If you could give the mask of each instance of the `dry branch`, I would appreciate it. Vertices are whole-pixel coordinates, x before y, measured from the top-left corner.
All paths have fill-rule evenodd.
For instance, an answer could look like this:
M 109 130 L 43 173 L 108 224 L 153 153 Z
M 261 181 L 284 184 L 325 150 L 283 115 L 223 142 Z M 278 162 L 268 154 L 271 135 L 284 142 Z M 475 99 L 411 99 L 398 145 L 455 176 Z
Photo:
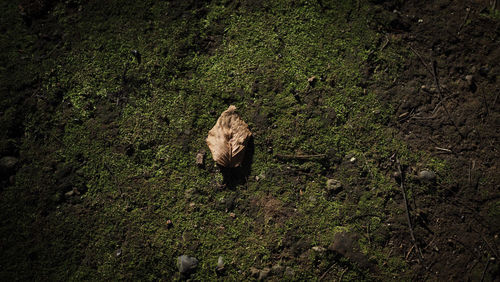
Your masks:
M 406 192 L 404 185 L 404 177 L 399 160 L 397 160 L 398 170 L 400 177 L 400 187 L 402 191 L 404 201 L 406 210 L 406 216 L 410 233 L 412 241 L 416 250 L 417 250 L 419 254 L 421 259 L 423 260 L 423 255 L 420 248 L 418 247 L 416 239 L 415 239 L 413 227 L 410 214 L 408 202 Z

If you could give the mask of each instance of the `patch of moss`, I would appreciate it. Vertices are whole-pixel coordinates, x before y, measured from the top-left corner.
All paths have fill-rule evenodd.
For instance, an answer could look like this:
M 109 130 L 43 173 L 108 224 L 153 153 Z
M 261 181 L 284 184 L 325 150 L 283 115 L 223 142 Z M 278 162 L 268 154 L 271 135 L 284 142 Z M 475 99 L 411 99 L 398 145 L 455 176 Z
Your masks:
M 423 162 L 441 174 L 442 163 L 410 152 L 387 125 L 392 118 L 392 110 L 383 106 L 376 94 L 366 89 L 366 79 L 381 82 L 395 77 L 402 52 L 392 47 L 381 50 L 378 45 L 383 37 L 369 27 L 372 17 L 369 5 L 354 0 L 320 4 L 312 1 L 215 1 L 208 3 L 193 1 L 91 1 L 87 3 L 74 2 L 57 4 L 45 20 L 57 26 L 63 40 L 33 49 L 33 56 L 41 56 L 20 73 L 39 78 L 35 108 L 24 120 L 25 132 L 21 153 L 25 166 L 16 176 L 16 184 L 5 189 L 1 201 L 2 210 L 18 215 L 1 228 L 3 238 L 10 233 L 24 236 L 22 240 L 7 238 L 10 244 L 1 260 L 3 277 L 13 277 L 21 270 L 32 269 L 21 278 L 80 280 L 159 280 L 180 277 L 175 265 L 178 255 L 186 254 L 197 257 L 201 263 L 192 278 L 196 280 L 216 280 L 216 259 L 222 255 L 227 266 L 224 279 L 235 280 L 248 279 L 250 267 L 270 267 L 279 263 L 294 270 L 296 279 L 314 279 L 329 269 L 331 265 L 348 266 L 344 279 L 378 279 L 343 257 L 313 254 L 311 246 L 330 246 L 336 233 L 342 230 L 364 231 L 368 222 L 374 237 L 360 239 L 362 251 L 374 260 L 384 278 L 409 271 L 403 257 L 392 255 L 386 245 L 385 222 L 390 215 L 401 211 L 386 205 L 397 187 L 390 175 L 390 158 L 394 153 L 405 163 Z M 205 146 L 205 137 L 220 113 L 231 104 L 235 104 L 255 134 L 255 147 L 251 172 L 241 184 L 226 187 L 210 156 L 203 170 L 194 163 L 196 153 Z M 54 188 L 61 183 L 55 172 L 59 163 L 70 165 L 71 187 L 81 191 L 81 195 L 69 196 Z M 278 160 L 276 154 L 299 155 L 326 155 L 327 161 Z M 325 196 L 327 178 L 335 178 L 343 184 L 345 190 L 335 197 Z M 7 21 L 16 22 L 21 35 L 16 35 L 16 41 L 37 42 L 15 16 Z M 31 82 L 16 72 L 8 89 Z M 365 67 L 375 61 L 382 66 L 369 78 L 364 77 Z M 141 53 L 141 62 L 131 54 L 132 49 Z M 8 110 L 2 118 L 12 120 Z M 24 255 L 9 261 L 17 252 Z M 262 174 L 266 177 L 257 181 L 254 177 Z M 22 200 L 14 202 L 20 190 Z

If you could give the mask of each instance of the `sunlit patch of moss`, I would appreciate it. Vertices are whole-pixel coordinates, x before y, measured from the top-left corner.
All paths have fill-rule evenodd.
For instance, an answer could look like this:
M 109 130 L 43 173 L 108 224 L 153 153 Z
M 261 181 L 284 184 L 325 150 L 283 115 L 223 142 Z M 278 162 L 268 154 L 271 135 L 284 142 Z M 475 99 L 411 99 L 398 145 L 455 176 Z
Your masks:
M 69 218 L 59 211 L 49 215 L 58 234 L 68 229 L 62 223 L 77 226 L 80 233 L 71 234 L 79 246 L 68 266 L 48 266 L 60 278 L 94 280 L 159 280 L 178 276 L 176 257 L 184 253 L 195 256 L 201 261 L 194 280 L 214 280 L 217 257 L 222 255 L 228 266 L 225 279 L 233 280 L 247 279 L 250 267 L 271 267 L 282 256 L 287 258 L 280 262 L 294 270 L 297 279 L 313 279 L 336 263 L 348 265 L 348 259 L 312 253 L 309 249 L 314 246 L 329 247 L 337 232 L 362 230 L 367 222 L 375 236 L 369 240 L 362 238 L 360 242 L 364 254 L 375 257 L 384 277 L 407 271 L 403 258 L 390 255 L 383 232 L 388 214 L 402 211 L 384 210 L 384 197 L 397 188 L 389 173 L 391 156 L 396 155 L 403 164 L 420 163 L 442 175 L 446 172 L 444 162 L 410 152 L 387 125 L 392 117 L 392 110 L 382 105 L 377 96 L 365 87 L 363 69 L 374 60 L 385 69 L 377 69 L 371 79 L 380 83 L 396 75 L 401 52 L 391 45 L 380 51 L 378 44 L 384 37 L 369 28 L 369 6 L 358 1 L 327 3 L 327 8 L 310 1 L 264 1 L 258 6 L 217 1 L 211 3 L 142 1 L 92 1 L 86 4 L 76 0 L 79 13 L 72 13 L 60 2 L 51 15 L 61 26 L 65 40 L 63 46 L 55 48 L 59 54 L 43 61 L 42 68 L 28 67 L 26 73 L 35 72 L 41 82 L 40 95 L 59 102 L 52 106 L 53 115 L 40 110 L 27 117 L 23 153 L 36 159 L 32 166 L 38 170 L 21 172 L 16 188 L 35 187 L 49 196 L 51 204 L 69 212 L 76 208 L 64 199 L 64 191 L 42 190 L 58 181 L 49 175 L 45 184 L 31 177 L 44 178 L 43 167 L 52 174 L 51 162 L 71 164 L 83 180 L 80 213 Z M 194 160 L 197 151 L 206 149 L 204 139 L 219 115 L 230 104 L 235 104 L 255 134 L 252 169 L 243 184 L 226 187 L 208 152 L 205 168 L 196 167 Z M 325 155 L 326 161 L 279 160 L 275 155 Z M 327 195 L 325 184 L 328 178 L 338 179 L 344 186 L 339 195 Z M 59 260 L 66 258 L 57 252 L 67 245 L 63 238 L 52 236 L 54 247 L 50 249 Z M 343 278 L 362 279 L 361 270 L 351 269 Z M 278 208 L 263 207 L 263 202 L 272 200 Z M 300 251 L 295 257 L 285 255 L 294 247 Z M 24 214 L 34 214 L 29 206 L 20 208 Z M 132 49 L 141 53 L 141 63 L 131 53 Z M 360 195 L 354 204 L 346 195 Z M 288 246 L 301 240 L 302 246 Z M 12 120 L 7 110 L 3 117 Z M 31 43 L 32 35 L 24 34 Z M 49 157 L 38 160 L 46 152 Z

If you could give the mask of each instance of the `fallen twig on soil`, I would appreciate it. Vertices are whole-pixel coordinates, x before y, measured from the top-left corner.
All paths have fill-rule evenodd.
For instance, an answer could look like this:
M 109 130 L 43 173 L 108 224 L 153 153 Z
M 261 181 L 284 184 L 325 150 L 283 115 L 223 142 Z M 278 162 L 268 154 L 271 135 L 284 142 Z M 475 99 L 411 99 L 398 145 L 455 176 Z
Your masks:
M 390 41 L 388 36 L 386 34 L 385 38 L 386 36 L 386 40 L 382 46 L 381 45 L 380 51 L 384 50 L 387 46 L 389 44 L 389 40 Z
M 491 257 L 488 257 L 485 267 L 482 273 L 481 279 L 480 280 L 481 282 L 483 281 L 489 265 L 490 263 Z
M 413 227 L 411 219 L 410 214 L 407 197 L 406 192 L 404 185 L 404 176 L 401 167 L 401 165 L 398 159 L 396 159 L 397 167 L 398 165 L 398 170 L 400 177 L 400 187 L 402 191 L 404 201 L 406 210 L 406 215 L 409 229 L 412 241 L 413 241 L 414 246 L 417 250 L 419 254 L 421 259 L 423 260 L 423 255 L 419 247 L 418 248 L 417 242 L 414 235 Z
M 323 160 L 327 158 L 327 156 L 326 154 L 306 155 L 292 155 L 280 154 L 276 154 L 275 157 L 282 160 L 307 160 L 305 161 L 314 160 Z
M 322 281 L 326 276 L 333 268 L 336 264 L 334 262 L 323 274 L 319 279 L 319 281 Z
M 417 56 L 420 60 L 423 65 L 429 73 L 433 76 L 436 87 L 438 91 L 439 102 L 441 102 L 437 105 L 441 104 L 447 115 L 449 119 L 452 123 L 460 137 L 464 138 L 464 137 L 460 131 L 454 119 L 452 119 L 451 115 L 446 106 L 444 102 L 444 99 L 441 87 L 439 82 L 437 70 L 437 62 L 438 61 L 434 60 L 432 65 L 432 69 L 427 65 L 422 57 L 413 47 L 409 46 L 409 47 Z
M 468 177 L 468 185 L 470 188 L 471 183 L 472 171 L 475 167 L 475 160 L 473 160 L 472 162 L 471 160 L 471 165 L 469 166 Z
M 348 267 L 344 269 L 341 274 L 339 280 L 339 282 L 341 282 L 345 273 L 348 269 Z
M 445 151 L 443 152 L 453 153 L 452 150 L 444 148 L 436 147 L 435 148 L 436 150 Z
M 430 74 L 432 75 L 433 73 L 431 69 L 425 62 L 419 53 L 411 46 L 408 47 L 412 50 L 413 53 L 417 55 L 417 56 L 420 60 L 423 65 Z
M 486 114 L 489 115 L 490 113 L 489 114 L 489 109 L 485 93 L 483 92 L 485 91 L 479 90 L 481 94 L 481 96 L 483 99 L 484 106 L 486 109 Z
M 457 32 L 457 35 L 459 35 L 462 29 L 466 23 L 468 19 L 470 12 L 471 9 L 467 7 L 466 9 L 466 13 L 467 12 L 463 22 L 462 23 L 459 28 Z
M 415 245 L 412 245 L 410 249 L 405 257 L 406 260 L 408 260 L 409 256 L 413 250 Z

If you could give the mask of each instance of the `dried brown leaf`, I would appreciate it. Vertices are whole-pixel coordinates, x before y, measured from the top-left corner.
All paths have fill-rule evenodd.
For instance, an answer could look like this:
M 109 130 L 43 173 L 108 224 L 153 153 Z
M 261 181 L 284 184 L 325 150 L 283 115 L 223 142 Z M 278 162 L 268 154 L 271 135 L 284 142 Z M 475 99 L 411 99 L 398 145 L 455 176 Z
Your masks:
M 236 107 L 232 105 L 225 111 L 224 111 L 218 119 L 215 125 L 209 132 L 206 141 L 212 153 L 213 158 L 216 163 L 224 167 L 236 167 L 240 166 L 243 160 L 247 143 L 252 134 L 251 133 L 247 125 L 236 112 Z

